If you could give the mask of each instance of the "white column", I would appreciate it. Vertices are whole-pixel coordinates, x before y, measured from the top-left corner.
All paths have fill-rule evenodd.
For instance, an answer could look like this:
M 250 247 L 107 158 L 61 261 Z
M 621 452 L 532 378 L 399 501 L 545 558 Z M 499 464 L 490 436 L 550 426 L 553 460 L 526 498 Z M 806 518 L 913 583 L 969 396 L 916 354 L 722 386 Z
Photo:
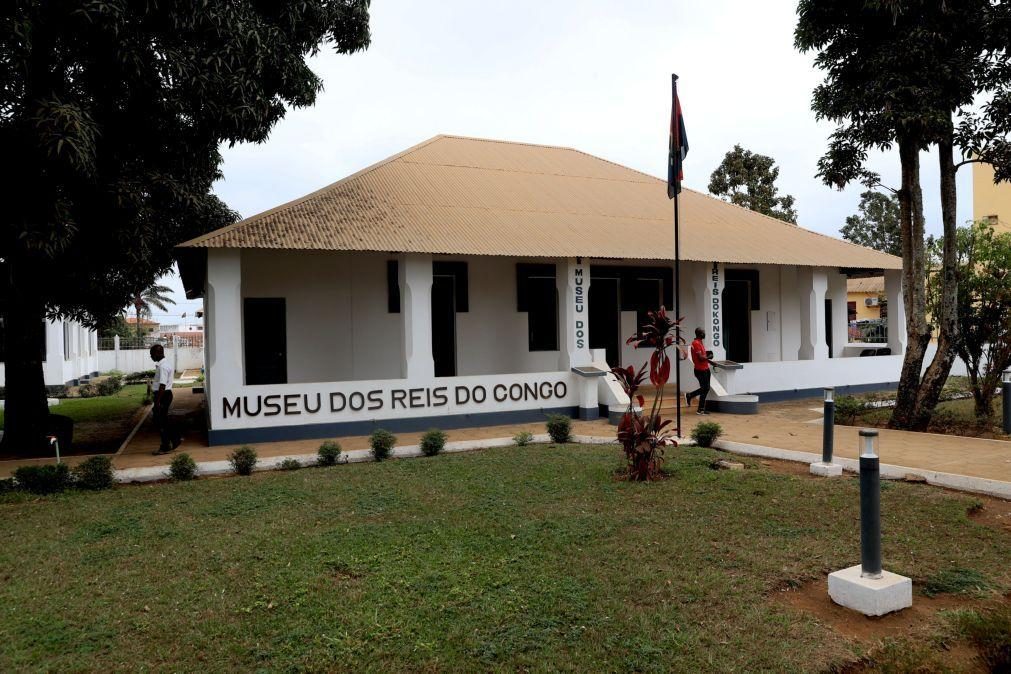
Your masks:
M 559 370 L 568 371 L 572 367 L 589 365 L 592 361 L 588 337 L 588 295 L 590 283 L 589 265 L 584 264 L 581 258 L 570 258 L 557 265 L 557 286 L 560 305 L 559 312 L 560 318 L 559 333 L 560 341 Z
M 800 267 L 797 273 L 798 287 L 800 295 L 800 312 L 801 344 L 799 352 L 799 360 L 822 360 L 828 358 L 825 325 L 825 301 L 828 284 L 826 271 L 820 268 Z
M 118 334 L 113 336 L 114 344 L 114 369 L 120 370 L 120 338 Z
M 428 379 L 434 377 L 434 364 L 432 344 L 431 299 L 433 276 L 433 264 L 431 254 L 405 254 L 400 257 L 398 270 L 401 292 L 401 313 L 403 333 L 403 377 L 409 379 Z
M 206 292 L 205 297 L 205 332 L 207 364 L 205 388 L 210 412 L 212 429 L 216 420 L 222 419 L 222 397 L 237 395 L 244 382 L 242 309 L 243 303 L 241 283 L 242 272 L 241 251 L 236 249 L 208 249 Z
M 848 299 L 847 286 L 847 277 L 843 274 L 833 271 L 828 275 L 828 298 L 832 300 L 832 316 L 831 320 L 833 333 L 831 337 L 833 347 L 832 358 L 843 357 L 844 348 L 848 342 L 848 316 L 847 303 Z
M 888 346 L 894 356 L 904 354 L 906 338 L 906 321 L 902 290 L 902 279 L 900 270 L 886 270 L 884 274 L 885 294 L 887 302 L 887 318 Z
M 173 370 L 177 378 L 179 376 L 178 363 L 178 356 L 179 348 L 178 339 L 177 335 L 173 334 L 172 337 L 173 363 Z
M 701 314 L 699 323 L 706 333 L 705 342 L 713 353 L 713 360 L 726 360 L 725 333 L 723 323 L 723 300 L 722 296 L 725 286 L 725 269 L 723 263 L 711 262 L 702 265 L 702 278 L 697 280 L 695 285 L 696 289 L 701 291 Z M 686 336 L 689 342 L 694 338 L 694 326 Z

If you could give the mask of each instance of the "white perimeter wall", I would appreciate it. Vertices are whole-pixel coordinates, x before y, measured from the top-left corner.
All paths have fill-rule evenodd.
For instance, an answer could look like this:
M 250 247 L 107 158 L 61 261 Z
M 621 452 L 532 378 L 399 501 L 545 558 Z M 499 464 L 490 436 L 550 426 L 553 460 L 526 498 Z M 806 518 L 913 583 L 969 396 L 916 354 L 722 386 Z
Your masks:
M 126 374 L 154 369 L 154 364 L 147 349 L 122 349 L 118 351 L 112 350 L 104 350 L 98 351 L 96 361 L 98 372 L 106 372 L 112 370 L 117 370 Z M 165 348 L 165 358 L 172 363 L 177 375 L 186 369 L 198 369 L 204 366 L 203 349 L 199 347 L 181 347 L 177 349 Z

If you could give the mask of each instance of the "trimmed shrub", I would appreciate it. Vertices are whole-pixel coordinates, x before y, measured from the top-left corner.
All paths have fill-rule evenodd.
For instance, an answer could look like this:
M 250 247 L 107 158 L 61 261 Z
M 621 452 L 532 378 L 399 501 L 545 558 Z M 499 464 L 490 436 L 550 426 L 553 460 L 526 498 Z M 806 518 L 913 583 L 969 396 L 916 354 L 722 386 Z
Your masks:
M 78 394 L 80 398 L 91 398 L 100 396 L 97 386 L 94 384 L 88 383 L 78 386 Z
M 302 465 L 297 459 L 289 457 L 281 461 L 278 465 L 279 469 L 288 471 L 302 469 Z
M 337 442 L 328 440 L 322 443 L 318 450 L 317 465 L 322 466 L 332 466 L 337 464 L 342 451 L 341 445 Z
M 425 456 L 434 456 L 440 453 L 445 447 L 447 437 L 445 433 L 438 429 L 431 429 L 424 434 L 421 440 L 420 445 L 421 450 Z
M 533 439 L 533 434 L 527 431 L 522 431 L 513 436 L 513 440 L 517 446 L 525 446 L 531 443 Z
M 134 372 L 126 375 L 125 380 L 128 383 L 141 383 L 145 381 L 153 379 L 155 372 L 153 369 L 138 372 Z
M 384 429 L 377 429 L 370 435 L 369 442 L 373 458 L 377 461 L 381 461 L 387 459 L 391 454 L 397 440 L 396 436 Z
M 246 476 L 251 474 L 257 462 L 257 453 L 252 447 L 245 445 L 233 451 L 228 457 L 228 459 L 236 474 Z
M 47 397 L 56 398 L 66 398 L 68 395 L 69 387 L 65 385 L 46 385 Z
M 176 481 L 187 481 L 195 479 L 197 467 L 195 460 L 188 453 L 181 453 L 172 459 L 169 469 L 169 474 L 172 479 Z
M 848 425 L 853 422 L 859 414 L 867 409 L 867 401 L 852 396 L 844 395 L 836 398 L 834 407 L 836 420 Z
M 96 385 L 97 391 L 100 396 L 109 396 L 114 395 L 120 391 L 123 387 L 122 378 L 118 375 L 112 375 L 101 381 Z
M 698 423 L 691 431 L 689 436 L 695 441 L 698 446 L 707 448 L 712 446 L 716 439 L 723 435 L 723 431 L 722 426 L 718 423 L 710 421 Z
M 91 490 L 104 490 L 112 488 L 114 484 L 113 470 L 111 458 L 107 456 L 93 456 L 84 461 L 73 470 L 75 484 L 81 488 Z
M 552 441 L 557 444 L 568 443 L 571 439 L 571 419 L 565 415 L 553 414 L 548 416 L 546 426 L 547 432 Z
M 16 487 L 14 480 L 11 478 L 6 478 L 4 479 L 0 479 L 0 495 L 14 491 Z
M 71 482 L 71 476 L 68 466 L 64 463 L 54 465 L 24 466 L 15 469 L 14 478 L 18 488 L 24 491 L 36 494 L 45 494 L 61 492 L 68 488 Z

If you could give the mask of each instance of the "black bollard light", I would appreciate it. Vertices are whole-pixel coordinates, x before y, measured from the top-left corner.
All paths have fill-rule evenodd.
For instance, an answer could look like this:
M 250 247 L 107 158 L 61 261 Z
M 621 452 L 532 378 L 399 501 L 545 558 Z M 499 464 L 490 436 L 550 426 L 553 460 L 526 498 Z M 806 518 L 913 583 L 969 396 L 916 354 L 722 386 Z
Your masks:
M 1003 370 L 1002 377 L 1002 399 L 1003 421 L 1003 433 L 1011 435 L 1011 369 Z
M 822 464 L 831 464 L 833 459 L 834 441 L 834 387 L 824 387 L 824 415 Z
M 877 580 L 882 577 L 880 512 L 880 477 L 879 458 L 877 452 L 878 431 L 871 429 L 861 429 L 859 433 L 862 449 L 859 459 L 860 475 L 861 549 L 861 577 Z

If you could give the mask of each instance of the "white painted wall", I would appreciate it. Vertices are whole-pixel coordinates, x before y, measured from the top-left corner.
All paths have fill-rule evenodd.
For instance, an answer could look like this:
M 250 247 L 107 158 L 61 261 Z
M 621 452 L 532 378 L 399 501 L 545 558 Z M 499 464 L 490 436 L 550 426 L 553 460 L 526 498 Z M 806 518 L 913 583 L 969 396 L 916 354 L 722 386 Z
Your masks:
M 96 362 L 98 372 L 107 372 L 111 370 L 117 370 L 126 374 L 154 369 L 154 364 L 147 349 L 122 349 L 118 351 L 112 350 L 102 350 L 97 353 Z M 178 349 L 166 348 L 165 353 L 166 361 L 172 362 L 177 374 L 187 369 L 198 369 L 204 366 L 204 358 L 203 349 L 199 347 L 179 347 Z
M 442 256 L 437 259 L 466 260 L 469 280 L 469 312 L 457 314 L 457 371 L 460 376 L 491 374 L 549 372 L 558 370 L 560 350 L 533 352 L 529 350 L 527 313 L 517 311 L 516 266 L 519 262 L 551 263 L 557 260 L 530 260 L 488 257 L 456 258 Z M 565 264 L 556 264 L 556 278 L 565 274 Z M 564 305 L 559 297 L 560 321 Z
M 63 385 L 71 381 L 99 370 L 98 364 L 97 333 L 73 321 L 66 322 L 67 328 L 65 332 L 63 321 L 46 321 L 45 335 L 46 343 L 46 358 L 43 364 L 44 384 L 52 386 Z M 5 385 L 5 364 L 0 361 L 0 386 Z M 67 353 L 64 349 L 64 334 L 69 337 Z
M 265 386 L 239 386 L 228 389 L 216 385 L 214 397 L 208 397 L 211 429 L 219 430 L 350 422 L 481 413 L 547 409 L 577 406 L 579 401 L 581 378 L 570 372 L 546 372 L 527 374 L 485 375 L 473 377 L 433 378 L 410 380 L 378 380 L 349 382 L 288 384 Z M 523 384 L 529 384 L 535 394 L 531 396 Z
M 243 299 L 253 297 L 284 297 L 286 302 L 288 381 L 292 383 L 397 378 L 401 377 L 402 329 L 401 314 L 388 313 L 386 263 L 391 257 L 379 254 L 294 251 L 243 250 L 241 256 L 241 291 Z

